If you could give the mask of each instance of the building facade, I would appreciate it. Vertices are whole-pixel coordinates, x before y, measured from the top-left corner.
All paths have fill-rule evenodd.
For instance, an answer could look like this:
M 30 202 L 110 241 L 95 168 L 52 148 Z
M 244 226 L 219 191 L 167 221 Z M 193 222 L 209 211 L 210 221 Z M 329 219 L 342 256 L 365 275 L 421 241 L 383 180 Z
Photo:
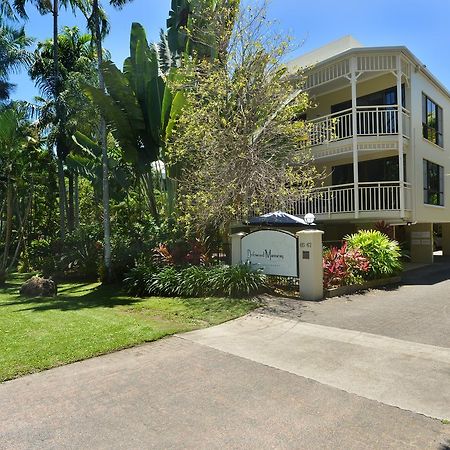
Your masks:
M 315 105 L 304 117 L 312 124 L 310 142 L 316 166 L 326 175 L 322 185 L 314 190 L 309 199 L 300 199 L 294 204 L 291 212 L 300 217 L 311 211 L 324 229 L 326 241 L 339 240 L 346 233 L 371 226 L 381 221 L 394 226 L 396 238 L 409 246 L 412 261 L 431 262 L 438 238 L 444 254 L 450 254 L 450 142 L 450 93 L 406 47 L 364 47 L 350 36 L 289 62 L 288 66 L 292 71 L 306 67 L 306 87 Z

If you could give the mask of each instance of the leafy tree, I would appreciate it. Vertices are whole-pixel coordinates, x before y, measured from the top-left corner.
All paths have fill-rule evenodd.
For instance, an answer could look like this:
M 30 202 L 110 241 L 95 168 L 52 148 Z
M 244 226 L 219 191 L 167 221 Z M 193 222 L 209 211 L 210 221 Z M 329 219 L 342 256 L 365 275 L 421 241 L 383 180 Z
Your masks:
M 39 160 L 39 139 L 36 131 L 27 120 L 28 112 L 27 106 L 22 103 L 14 103 L 0 108 L 0 231 L 0 283 L 4 283 L 6 275 L 15 265 L 22 249 L 26 230 L 30 214 L 34 192 L 34 183 L 38 169 L 37 165 Z
M 110 214 L 109 175 L 107 145 L 107 136 L 106 123 L 103 115 L 100 119 L 99 134 L 99 139 L 102 152 L 102 169 L 103 205 L 104 244 L 104 262 L 107 281 L 111 277 L 111 235 Z M 102 92 L 105 92 L 105 84 L 102 71 L 103 59 L 103 45 L 102 47 L 103 38 L 108 30 L 108 25 L 107 20 L 99 0 L 88 0 L 89 8 L 84 12 L 88 20 L 88 24 L 92 32 L 95 42 L 97 53 L 97 62 L 99 87 Z M 121 8 L 134 0 L 108 0 L 108 4 L 116 8 Z
M 185 65 L 181 82 L 174 87 L 185 90 L 187 103 L 175 129 L 169 151 L 172 164 L 180 164 L 183 168 L 180 178 L 181 204 L 186 224 L 192 228 L 204 231 L 210 225 L 217 226 L 228 223 L 235 218 L 245 218 L 252 213 L 259 213 L 268 207 L 276 209 L 288 209 L 291 201 L 309 192 L 319 175 L 310 163 L 311 159 L 310 153 L 306 147 L 307 125 L 297 117 L 310 105 L 307 94 L 301 92 L 302 76 L 289 77 L 282 63 L 289 48 L 289 42 L 273 31 L 272 23 L 268 22 L 264 8 L 248 8 L 238 19 L 231 36 L 226 34 L 222 37 L 227 43 L 228 51 L 218 60 L 211 61 L 206 59 L 197 64 Z
M 7 14 L 10 18 L 15 19 L 20 18 L 27 19 L 26 5 L 29 3 L 36 7 L 41 14 L 46 14 L 51 13 L 53 17 L 53 42 L 57 42 L 58 38 L 60 5 L 65 8 L 71 8 L 74 12 L 77 8 L 84 12 L 86 9 L 88 0 L 0 0 L 0 10 Z M 56 140 L 56 148 L 58 167 L 59 193 L 60 237 L 64 240 L 66 231 L 65 229 L 66 225 L 65 208 L 66 194 L 64 172 L 63 162 L 64 158 L 64 146 L 58 137 Z M 57 127 L 60 116 L 59 96 L 61 87 L 59 69 L 59 60 L 58 45 L 53 45 L 53 69 L 52 86 L 56 112 L 55 116 L 56 120 L 55 125 Z
M 158 222 L 163 214 L 170 217 L 174 209 L 176 194 L 176 181 L 179 171 L 179 164 L 169 165 L 165 152 L 166 144 L 169 140 L 177 118 L 185 102 L 182 90 L 173 90 L 178 70 L 183 61 L 194 57 L 211 58 L 218 54 L 216 46 L 218 31 L 230 26 L 235 15 L 238 2 L 197 0 L 191 1 L 173 0 L 169 18 L 167 34 L 162 31 L 160 44 L 149 45 L 143 27 L 135 22 L 132 27 L 130 41 L 130 57 L 126 59 L 122 73 L 113 63 L 108 61 L 103 64 L 103 72 L 108 94 L 94 87 L 87 87 L 88 94 L 101 111 L 123 151 L 124 159 L 132 165 L 138 178 L 144 187 L 149 209 L 154 219 Z M 164 199 L 158 205 L 157 198 Z

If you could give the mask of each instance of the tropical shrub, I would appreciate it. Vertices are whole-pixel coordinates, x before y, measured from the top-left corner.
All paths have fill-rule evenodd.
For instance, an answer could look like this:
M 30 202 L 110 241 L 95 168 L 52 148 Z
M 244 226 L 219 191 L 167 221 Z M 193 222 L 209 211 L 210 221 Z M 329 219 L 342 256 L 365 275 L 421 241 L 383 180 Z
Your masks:
M 102 236 L 101 228 L 96 224 L 81 226 L 66 236 L 57 264 L 57 270 L 58 274 L 62 274 L 65 278 L 97 279 L 98 273 L 98 264 L 102 250 L 102 246 L 101 242 Z
M 128 272 L 124 281 L 124 285 L 127 292 L 132 295 L 141 296 L 147 295 L 192 297 L 207 296 L 226 296 L 241 297 L 254 295 L 266 287 L 266 276 L 259 271 L 253 271 L 248 265 L 236 266 L 219 265 L 211 266 L 197 266 L 177 267 L 173 266 L 157 267 L 141 262 Z
M 370 261 L 357 249 L 349 249 L 345 242 L 341 248 L 333 247 L 325 251 L 323 257 L 323 270 L 324 288 L 328 289 L 345 285 L 361 283 L 370 269 Z
M 148 283 L 152 278 L 156 270 L 153 266 L 140 262 L 130 269 L 123 281 L 125 290 L 131 295 L 138 297 L 144 297 L 148 292 Z
M 243 265 L 234 265 L 236 266 L 221 265 L 215 266 L 210 272 L 209 287 L 212 293 L 225 295 L 235 297 L 242 297 L 249 296 L 260 291 L 265 287 L 267 279 L 265 274 L 260 271 L 254 271 L 248 263 Z
M 348 235 L 343 239 L 347 242 L 349 249 L 358 249 L 370 262 L 370 268 L 368 273 L 368 277 L 373 279 L 378 278 L 389 277 L 400 272 L 402 268 L 400 247 L 397 241 L 389 239 L 389 237 L 377 230 L 361 230 L 353 235 Z
M 153 261 L 156 265 L 161 266 L 172 265 L 170 266 L 201 265 L 205 265 L 209 260 L 208 251 L 206 247 L 198 238 L 192 241 L 178 240 L 170 244 L 164 243 L 160 243 L 153 251 Z

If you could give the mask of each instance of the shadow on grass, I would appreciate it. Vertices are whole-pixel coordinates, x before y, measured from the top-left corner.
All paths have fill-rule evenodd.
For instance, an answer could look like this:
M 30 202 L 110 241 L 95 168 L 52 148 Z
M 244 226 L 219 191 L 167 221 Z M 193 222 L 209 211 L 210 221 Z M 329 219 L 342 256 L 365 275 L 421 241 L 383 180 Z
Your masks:
M 123 294 L 118 286 L 104 286 L 100 285 L 93 288 L 87 288 L 88 284 L 78 284 L 74 286 L 61 287 L 58 296 L 53 298 L 46 297 L 28 298 L 24 298 L 17 295 L 10 301 L 4 302 L 0 306 L 25 306 L 19 311 L 31 311 L 40 312 L 50 310 L 70 311 L 75 310 L 95 308 L 113 308 L 119 306 L 123 306 L 132 305 L 141 301 L 140 299 L 127 297 Z

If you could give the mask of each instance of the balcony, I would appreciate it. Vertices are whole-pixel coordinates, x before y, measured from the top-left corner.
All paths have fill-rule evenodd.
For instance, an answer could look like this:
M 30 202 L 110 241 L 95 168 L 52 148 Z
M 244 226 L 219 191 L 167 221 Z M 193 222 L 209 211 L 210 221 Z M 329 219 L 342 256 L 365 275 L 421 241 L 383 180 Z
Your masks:
M 358 106 L 356 110 L 356 135 L 359 137 L 372 137 L 391 136 L 398 135 L 399 131 L 398 110 L 398 105 L 377 105 L 375 106 Z M 353 116 L 352 109 L 347 109 L 342 111 L 315 119 L 310 121 L 311 126 L 310 137 L 310 145 L 313 147 L 353 138 Z M 410 134 L 410 112 L 401 106 L 402 129 L 402 133 L 405 138 L 409 138 Z
M 395 181 L 381 181 L 379 182 L 362 182 L 357 186 L 358 193 L 356 197 L 354 184 L 336 185 L 314 189 L 308 199 L 299 199 L 293 203 L 289 212 L 295 215 L 303 217 L 306 213 L 313 213 L 319 221 L 326 219 L 349 219 L 357 217 L 371 219 L 402 219 L 401 198 L 403 193 L 406 216 L 411 209 L 411 187 L 410 183 Z M 358 208 L 355 207 L 355 200 L 358 200 Z

